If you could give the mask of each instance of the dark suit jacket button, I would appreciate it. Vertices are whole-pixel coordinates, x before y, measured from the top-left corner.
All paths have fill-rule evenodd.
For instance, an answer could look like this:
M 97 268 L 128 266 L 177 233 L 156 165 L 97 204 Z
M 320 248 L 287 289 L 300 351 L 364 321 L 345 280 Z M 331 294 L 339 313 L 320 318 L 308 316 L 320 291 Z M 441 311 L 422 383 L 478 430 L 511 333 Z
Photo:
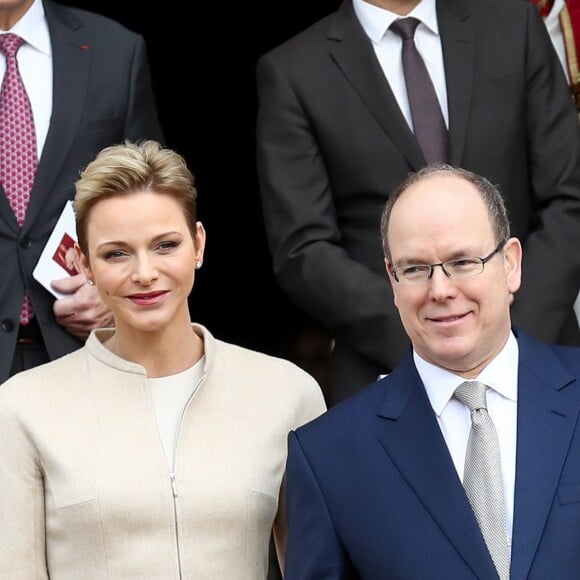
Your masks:
M 5 319 L 1 322 L 0 326 L 3 331 L 8 332 L 12 331 L 14 328 L 14 324 L 12 320 L 10 319 Z
M 26 249 L 30 248 L 31 244 L 32 244 L 31 239 L 27 236 L 23 236 L 21 240 L 20 239 L 20 244 L 21 248 Z

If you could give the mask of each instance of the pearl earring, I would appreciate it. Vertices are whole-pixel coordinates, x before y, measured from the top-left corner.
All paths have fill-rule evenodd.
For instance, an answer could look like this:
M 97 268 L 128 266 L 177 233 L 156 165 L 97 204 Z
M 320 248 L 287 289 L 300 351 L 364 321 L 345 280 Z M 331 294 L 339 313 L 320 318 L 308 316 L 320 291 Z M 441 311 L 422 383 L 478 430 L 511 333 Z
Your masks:
M 95 281 L 93 279 L 89 278 L 87 279 L 87 283 L 89 286 L 93 286 L 95 285 Z
M 196 261 L 195 267 L 196 269 L 200 269 L 202 266 L 202 262 L 203 261 L 200 260 Z

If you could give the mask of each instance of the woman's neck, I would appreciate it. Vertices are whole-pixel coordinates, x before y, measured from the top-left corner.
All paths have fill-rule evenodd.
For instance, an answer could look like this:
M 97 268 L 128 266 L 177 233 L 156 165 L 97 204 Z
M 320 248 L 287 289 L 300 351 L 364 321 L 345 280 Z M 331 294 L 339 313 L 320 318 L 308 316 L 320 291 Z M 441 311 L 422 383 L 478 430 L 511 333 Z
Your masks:
M 167 329 L 161 332 L 145 332 L 118 328 L 113 336 L 104 343 L 106 347 L 123 359 L 139 364 L 145 368 L 149 377 L 154 378 L 177 374 L 193 366 L 204 355 L 204 348 L 203 339 L 195 333 L 189 323 L 178 328 Z

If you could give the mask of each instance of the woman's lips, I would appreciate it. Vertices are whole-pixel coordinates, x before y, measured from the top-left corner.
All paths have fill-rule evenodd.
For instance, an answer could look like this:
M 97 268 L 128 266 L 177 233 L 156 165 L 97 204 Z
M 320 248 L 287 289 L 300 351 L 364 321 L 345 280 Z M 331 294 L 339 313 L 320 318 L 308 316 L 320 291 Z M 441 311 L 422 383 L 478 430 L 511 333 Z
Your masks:
M 154 292 L 133 294 L 127 297 L 134 303 L 140 305 L 150 305 L 159 303 L 162 299 L 167 293 L 167 291 L 156 291 Z

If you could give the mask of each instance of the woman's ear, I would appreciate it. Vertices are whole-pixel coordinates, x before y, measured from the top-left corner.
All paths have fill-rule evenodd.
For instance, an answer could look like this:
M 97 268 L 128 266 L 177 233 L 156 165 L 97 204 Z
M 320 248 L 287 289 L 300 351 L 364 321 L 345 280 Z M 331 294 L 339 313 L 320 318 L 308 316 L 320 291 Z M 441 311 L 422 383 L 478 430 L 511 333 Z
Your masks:
M 93 280 L 92 272 L 90 266 L 89 261 L 87 257 L 81 249 L 77 242 L 74 247 L 78 257 L 77 262 L 79 266 L 82 273 L 86 276 L 87 280 Z
M 196 223 L 196 232 L 194 241 L 196 249 L 196 261 L 199 265 L 203 264 L 204 255 L 206 240 L 206 232 L 201 220 Z

